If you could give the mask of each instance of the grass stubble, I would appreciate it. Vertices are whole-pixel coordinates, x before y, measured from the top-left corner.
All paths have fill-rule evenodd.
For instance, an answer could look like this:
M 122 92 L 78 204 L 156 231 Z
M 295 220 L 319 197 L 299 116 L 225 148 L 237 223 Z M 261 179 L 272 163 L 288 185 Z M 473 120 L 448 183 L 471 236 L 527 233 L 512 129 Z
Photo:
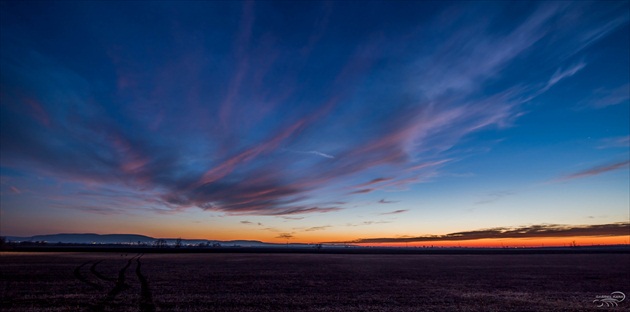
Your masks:
M 165 254 L 128 255 L 113 253 L 26 253 L 0 252 L 0 302 L 3 311 L 317 311 L 429 311 L 446 310 L 469 311 L 568 311 L 601 310 L 593 301 L 597 295 L 607 295 L 614 291 L 622 291 L 629 295 L 628 282 L 630 278 L 630 254 L 545 254 L 519 255 L 345 255 L 323 254 Z M 629 310 L 630 302 L 619 303 L 617 310 Z

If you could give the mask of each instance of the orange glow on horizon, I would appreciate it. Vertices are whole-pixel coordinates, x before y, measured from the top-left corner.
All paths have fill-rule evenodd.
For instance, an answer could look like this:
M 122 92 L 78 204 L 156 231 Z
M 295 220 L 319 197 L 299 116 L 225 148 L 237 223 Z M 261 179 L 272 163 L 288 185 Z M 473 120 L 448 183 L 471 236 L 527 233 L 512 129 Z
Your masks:
M 495 248 L 508 247 L 537 247 L 572 246 L 574 241 L 576 246 L 607 245 L 630 244 L 630 235 L 608 236 L 539 237 L 533 238 L 504 238 L 440 241 L 364 243 L 352 243 L 360 234 L 352 232 L 338 230 L 332 227 L 323 227 L 317 230 L 307 231 L 302 228 L 289 228 L 277 227 L 264 219 L 260 225 L 253 221 L 248 223 L 220 222 L 202 222 L 190 224 L 186 228 L 177 223 L 162 222 L 159 227 L 149 223 L 138 222 L 132 218 L 123 222 L 118 223 L 118 231 L 113 233 L 107 228 L 108 224 L 86 224 L 72 232 L 79 233 L 120 234 L 138 234 L 158 238 L 177 238 L 227 241 L 236 240 L 255 240 L 267 243 L 284 244 L 311 244 L 331 242 L 349 242 L 336 244 L 341 245 L 392 247 L 491 247 Z M 41 233 L 36 233 L 35 235 L 61 232 L 54 228 Z M 292 235 L 287 238 L 284 234 Z M 373 235 L 382 237 L 386 235 Z M 64 224 L 60 221 L 57 225 Z
M 353 245 L 366 246 L 395 247 L 488 247 L 498 248 L 505 247 L 555 247 L 572 246 L 574 242 L 576 246 L 610 245 L 629 244 L 630 235 L 626 236 L 600 236 L 596 237 L 592 236 L 568 237 L 533 238 L 505 239 L 485 239 L 458 241 L 446 241 L 395 243 L 383 243 L 355 244 Z

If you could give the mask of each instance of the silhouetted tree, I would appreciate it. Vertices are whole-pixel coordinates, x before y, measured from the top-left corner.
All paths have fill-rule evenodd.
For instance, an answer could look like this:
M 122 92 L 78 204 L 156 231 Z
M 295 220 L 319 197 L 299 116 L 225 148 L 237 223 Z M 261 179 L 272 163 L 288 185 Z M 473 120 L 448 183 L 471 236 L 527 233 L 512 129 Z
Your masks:
M 182 241 L 181 236 L 179 239 L 178 237 L 175 243 L 175 248 L 180 248 L 182 244 Z
M 154 246 L 158 248 L 162 248 L 166 247 L 167 243 L 166 240 L 162 239 L 159 239 L 154 242 Z

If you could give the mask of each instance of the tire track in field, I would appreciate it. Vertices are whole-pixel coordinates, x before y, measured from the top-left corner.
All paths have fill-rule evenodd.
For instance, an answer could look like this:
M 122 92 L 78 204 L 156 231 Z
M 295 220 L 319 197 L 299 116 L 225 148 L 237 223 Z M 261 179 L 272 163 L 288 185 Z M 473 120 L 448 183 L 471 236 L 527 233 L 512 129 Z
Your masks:
M 105 281 L 112 282 L 116 282 L 117 280 L 117 278 L 113 278 L 107 277 L 102 274 L 96 270 L 96 266 L 100 263 L 104 261 L 103 260 L 99 260 L 91 265 L 90 270 L 91 273 L 99 279 Z
M 150 290 L 148 282 L 145 276 L 141 272 L 141 263 L 140 259 L 142 256 L 141 254 L 136 260 L 137 264 L 136 269 L 136 274 L 141 284 L 140 311 L 145 312 L 152 312 L 156 311 L 154 303 L 152 298 L 152 294 Z
M 129 285 L 126 284 L 126 278 L 125 274 L 127 269 L 130 267 L 132 262 L 134 258 L 138 257 L 138 254 L 128 260 L 125 266 L 119 270 L 118 277 L 114 286 L 101 301 L 101 302 L 94 307 L 94 311 L 104 311 L 105 307 L 112 302 L 117 295 L 121 292 L 129 288 Z
M 82 275 L 80 271 L 82 267 L 90 263 L 92 261 L 87 261 L 80 265 L 75 268 L 73 272 L 74 276 L 80 281 L 88 285 L 97 290 L 102 291 L 103 287 L 100 285 L 96 283 L 89 281 L 86 277 Z

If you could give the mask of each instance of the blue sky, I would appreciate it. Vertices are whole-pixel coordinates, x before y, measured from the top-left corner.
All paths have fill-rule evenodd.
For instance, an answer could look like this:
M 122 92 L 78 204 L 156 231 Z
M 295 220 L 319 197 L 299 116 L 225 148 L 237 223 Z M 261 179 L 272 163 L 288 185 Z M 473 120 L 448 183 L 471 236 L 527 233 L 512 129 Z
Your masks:
M 1 2 L 1 231 L 3 235 L 28 235 L 63 232 L 134 233 L 205 238 L 247 238 L 271 241 L 290 236 L 297 241 L 341 241 L 368 238 L 396 238 L 482 229 L 543 225 L 584 226 L 625 223 L 629 220 L 630 42 L 628 1 L 592 2 L 271 2 L 77 2 L 35 3 Z

